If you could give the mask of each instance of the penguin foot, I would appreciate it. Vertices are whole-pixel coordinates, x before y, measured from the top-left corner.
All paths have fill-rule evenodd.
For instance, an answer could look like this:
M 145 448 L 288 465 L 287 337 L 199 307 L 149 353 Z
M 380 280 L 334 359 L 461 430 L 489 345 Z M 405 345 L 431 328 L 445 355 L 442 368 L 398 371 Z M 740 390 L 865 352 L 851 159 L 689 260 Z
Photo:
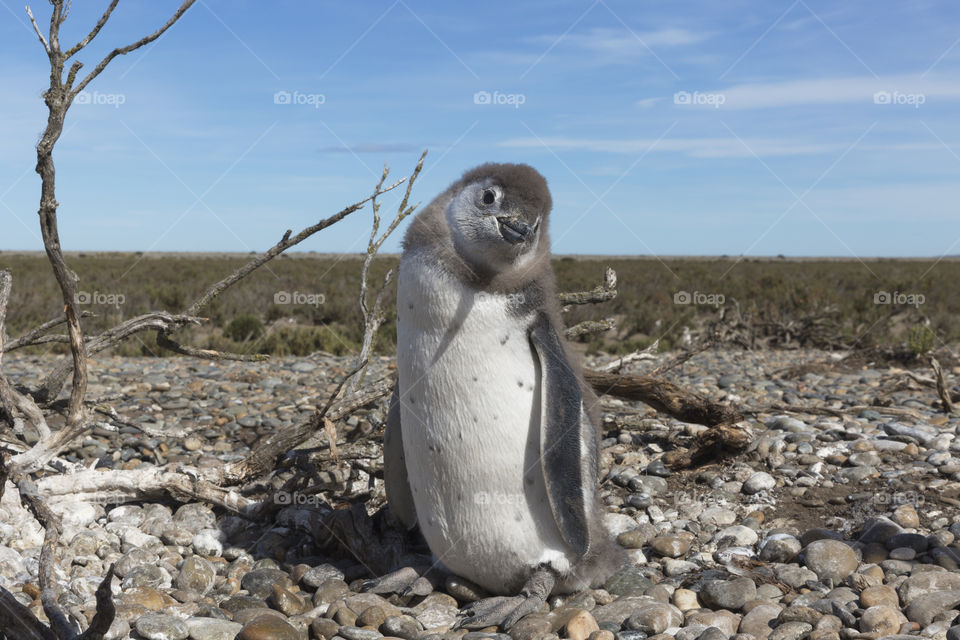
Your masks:
M 362 586 L 363 591 L 379 594 L 390 594 L 395 593 L 403 596 L 412 595 L 425 596 L 433 591 L 433 586 L 430 581 L 420 575 L 417 570 L 412 567 L 405 567 L 396 571 L 372 580 L 365 581 Z
M 543 567 L 536 570 L 524 585 L 520 595 L 511 597 L 500 596 L 480 600 L 463 609 L 461 613 L 465 616 L 456 623 L 454 628 L 478 629 L 490 626 L 497 626 L 505 630 L 510 628 L 523 617 L 538 610 L 542 607 L 553 588 L 556 580 L 554 573 Z

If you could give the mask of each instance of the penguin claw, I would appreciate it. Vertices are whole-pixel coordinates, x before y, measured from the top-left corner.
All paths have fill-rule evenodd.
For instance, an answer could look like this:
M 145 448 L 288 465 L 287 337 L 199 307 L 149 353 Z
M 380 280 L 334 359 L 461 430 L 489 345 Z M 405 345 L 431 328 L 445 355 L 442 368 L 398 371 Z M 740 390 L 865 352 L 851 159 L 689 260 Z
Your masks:
M 507 631 L 523 617 L 539 609 L 544 604 L 544 599 L 536 595 L 521 595 L 512 597 L 502 596 L 487 598 L 474 603 L 462 610 L 464 617 L 458 620 L 454 626 L 455 629 L 479 629 L 491 626 L 496 626 Z

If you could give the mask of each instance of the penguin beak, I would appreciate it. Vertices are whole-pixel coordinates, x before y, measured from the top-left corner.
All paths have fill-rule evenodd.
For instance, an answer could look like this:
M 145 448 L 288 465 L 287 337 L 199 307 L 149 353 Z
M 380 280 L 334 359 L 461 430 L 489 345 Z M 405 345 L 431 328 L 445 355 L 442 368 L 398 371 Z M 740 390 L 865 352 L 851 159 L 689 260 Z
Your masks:
M 518 244 L 528 239 L 535 232 L 536 224 L 532 227 L 522 220 L 515 217 L 497 217 L 499 231 L 504 240 L 512 244 Z

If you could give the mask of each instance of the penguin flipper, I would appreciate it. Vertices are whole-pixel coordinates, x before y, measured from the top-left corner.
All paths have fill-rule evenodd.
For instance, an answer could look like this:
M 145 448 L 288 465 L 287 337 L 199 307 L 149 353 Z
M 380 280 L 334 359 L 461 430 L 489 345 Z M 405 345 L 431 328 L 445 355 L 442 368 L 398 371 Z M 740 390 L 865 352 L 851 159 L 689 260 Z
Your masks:
M 551 509 L 564 541 L 579 555 L 584 556 L 590 549 L 590 517 L 595 501 L 595 488 L 598 475 L 598 450 L 595 431 L 583 406 L 583 397 L 578 379 L 569 363 L 560 337 L 545 313 L 539 312 L 530 330 L 530 339 L 539 360 L 541 377 L 541 423 L 540 442 L 541 464 Z
M 417 523 L 415 507 L 408 479 L 402 438 L 399 386 L 399 381 L 395 386 L 390 400 L 384 436 L 383 457 L 385 491 L 391 513 L 408 529 L 412 529 Z

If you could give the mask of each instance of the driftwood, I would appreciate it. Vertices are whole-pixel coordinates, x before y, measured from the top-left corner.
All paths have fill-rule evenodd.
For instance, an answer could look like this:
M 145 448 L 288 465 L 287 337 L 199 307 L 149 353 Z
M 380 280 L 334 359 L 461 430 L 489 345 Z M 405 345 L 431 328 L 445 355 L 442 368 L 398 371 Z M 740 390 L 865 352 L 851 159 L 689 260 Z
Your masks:
M 710 427 L 733 424 L 743 420 L 743 412 L 737 407 L 713 402 L 697 394 L 687 391 L 668 381 L 648 376 L 607 373 L 587 369 L 583 372 L 585 379 L 598 394 L 607 394 L 625 399 L 642 401 L 658 411 L 685 422 L 700 424 Z

